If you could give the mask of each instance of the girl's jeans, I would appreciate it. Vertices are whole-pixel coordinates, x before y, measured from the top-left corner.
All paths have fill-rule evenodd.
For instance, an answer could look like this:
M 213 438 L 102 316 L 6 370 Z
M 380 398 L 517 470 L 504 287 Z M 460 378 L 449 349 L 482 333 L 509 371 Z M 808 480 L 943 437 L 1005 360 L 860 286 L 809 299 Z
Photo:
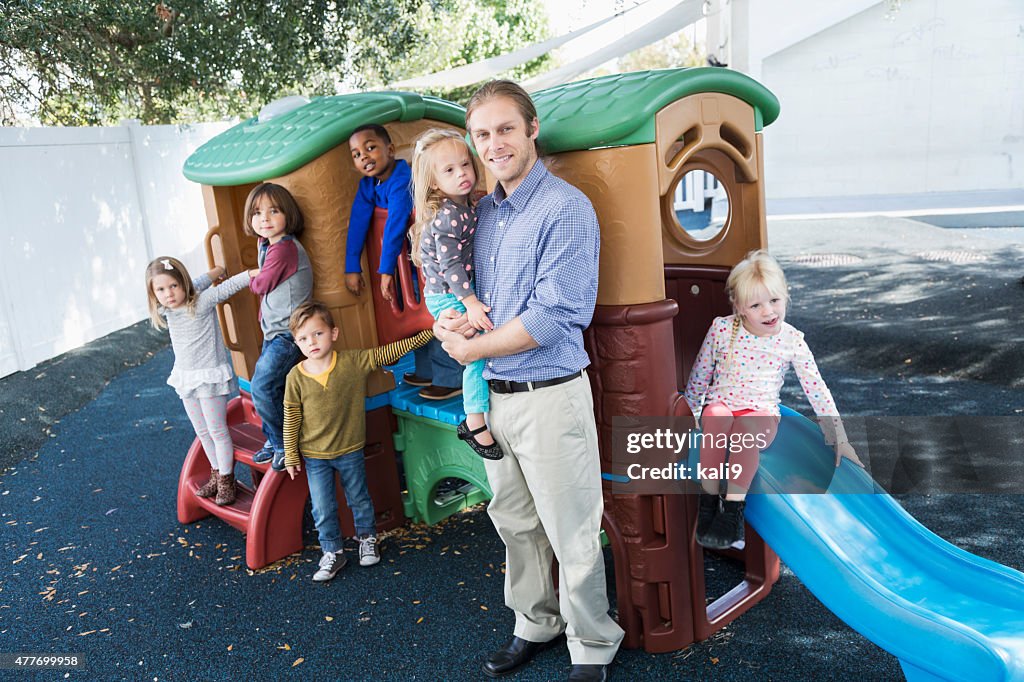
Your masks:
M 269 445 L 276 451 L 280 452 L 284 450 L 283 437 L 283 402 L 286 376 L 293 366 L 302 359 L 302 354 L 290 334 L 281 334 L 263 343 L 261 354 L 257 360 L 250 385 L 254 406 L 262 421 L 262 429 Z

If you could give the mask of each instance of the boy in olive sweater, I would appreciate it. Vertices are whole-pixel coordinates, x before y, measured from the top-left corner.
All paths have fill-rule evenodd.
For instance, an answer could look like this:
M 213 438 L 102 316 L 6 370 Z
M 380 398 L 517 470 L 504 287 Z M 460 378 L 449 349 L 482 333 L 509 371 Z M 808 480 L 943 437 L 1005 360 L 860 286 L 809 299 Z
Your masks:
M 289 328 L 305 359 L 288 373 L 285 386 L 283 433 L 286 472 L 292 478 L 301 471 L 301 462 L 305 459 L 313 515 L 323 554 L 313 580 L 319 582 L 329 581 L 346 565 L 338 516 L 334 471 L 339 473 L 349 507 L 353 515 L 359 546 L 360 566 L 370 566 L 379 562 L 374 509 L 367 485 L 364 460 L 366 379 L 369 374 L 383 365 L 392 364 L 409 351 L 424 345 L 434 337 L 429 329 L 415 336 L 373 349 L 334 351 L 332 347 L 339 333 L 329 309 L 322 303 L 311 301 L 298 306 L 290 317 Z

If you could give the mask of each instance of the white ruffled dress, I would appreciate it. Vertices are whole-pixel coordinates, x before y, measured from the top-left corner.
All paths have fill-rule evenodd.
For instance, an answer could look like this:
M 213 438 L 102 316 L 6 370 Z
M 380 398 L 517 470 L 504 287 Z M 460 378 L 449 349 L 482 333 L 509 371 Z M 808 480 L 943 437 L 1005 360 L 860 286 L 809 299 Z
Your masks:
M 160 314 L 166 319 L 175 357 L 174 364 L 167 383 L 174 387 L 181 399 L 204 398 L 227 395 L 237 390 L 237 380 L 217 321 L 216 306 L 250 285 L 250 277 L 247 271 L 234 276 L 217 286 L 212 286 L 209 277 L 205 274 L 194 279 L 193 284 L 199 295 L 192 315 L 185 306 L 175 309 L 160 308 Z

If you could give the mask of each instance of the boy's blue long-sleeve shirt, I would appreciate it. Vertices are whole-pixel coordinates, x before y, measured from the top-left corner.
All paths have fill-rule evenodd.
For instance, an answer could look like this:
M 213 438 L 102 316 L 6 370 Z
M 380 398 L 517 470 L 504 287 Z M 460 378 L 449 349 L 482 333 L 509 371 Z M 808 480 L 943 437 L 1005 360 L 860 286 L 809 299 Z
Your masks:
M 351 211 L 346 246 L 345 273 L 361 273 L 360 259 L 369 230 L 375 206 L 389 210 L 385 225 L 381 258 L 378 273 L 394 275 L 398 257 L 405 239 L 408 223 L 412 210 L 411 171 L 409 164 L 401 159 L 396 159 L 394 169 L 385 181 L 379 182 L 374 178 L 364 177 L 360 180 Z

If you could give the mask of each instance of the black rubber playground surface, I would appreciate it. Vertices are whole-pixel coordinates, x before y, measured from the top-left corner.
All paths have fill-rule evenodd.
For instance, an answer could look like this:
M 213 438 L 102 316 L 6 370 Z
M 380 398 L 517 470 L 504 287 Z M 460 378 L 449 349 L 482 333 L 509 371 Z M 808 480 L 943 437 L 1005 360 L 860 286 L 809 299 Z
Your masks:
M 484 679 L 478 668 L 484 654 L 509 636 L 513 620 L 502 599 L 502 547 L 482 507 L 466 511 L 435 527 L 413 526 L 384 538 L 382 564 L 366 569 L 351 564 L 331 583 L 319 586 L 309 581 L 320 555 L 312 528 L 307 526 L 307 550 L 254 574 L 245 569 L 243 537 L 216 519 L 182 527 L 175 519 L 177 474 L 193 434 L 174 392 L 164 383 L 173 359 L 162 338 L 139 325 L 0 382 L 0 515 L 0 653 L 82 654 L 84 670 L 29 673 L 0 669 L 0 679 L 165 680 L 274 679 Z M 897 246 L 846 245 L 864 259 L 851 265 L 827 266 L 799 260 L 803 225 L 772 227 L 795 296 L 789 320 L 804 331 L 844 415 L 963 414 L 1020 416 L 1024 395 L 1020 356 L 1020 248 L 992 246 L 985 260 L 972 263 L 921 262 Z M 652 655 L 639 650 L 621 651 L 612 670 L 613 679 L 712 679 L 717 680 L 900 679 L 898 661 L 832 616 L 786 568 L 767 599 L 709 640 L 673 653 Z M 960 495 L 902 496 L 906 509 L 939 535 L 979 555 L 1024 571 L 1020 546 L 1023 495 Z M 565 678 L 570 663 L 566 650 L 546 652 L 513 679 L 542 680 Z M 726 561 L 711 562 L 708 580 L 723 585 L 738 569 Z M 785 402 L 805 411 L 806 403 L 790 377 Z M 928 226 L 930 239 L 953 238 L 949 232 Z M 1018 311 L 1007 325 L 1004 310 Z

